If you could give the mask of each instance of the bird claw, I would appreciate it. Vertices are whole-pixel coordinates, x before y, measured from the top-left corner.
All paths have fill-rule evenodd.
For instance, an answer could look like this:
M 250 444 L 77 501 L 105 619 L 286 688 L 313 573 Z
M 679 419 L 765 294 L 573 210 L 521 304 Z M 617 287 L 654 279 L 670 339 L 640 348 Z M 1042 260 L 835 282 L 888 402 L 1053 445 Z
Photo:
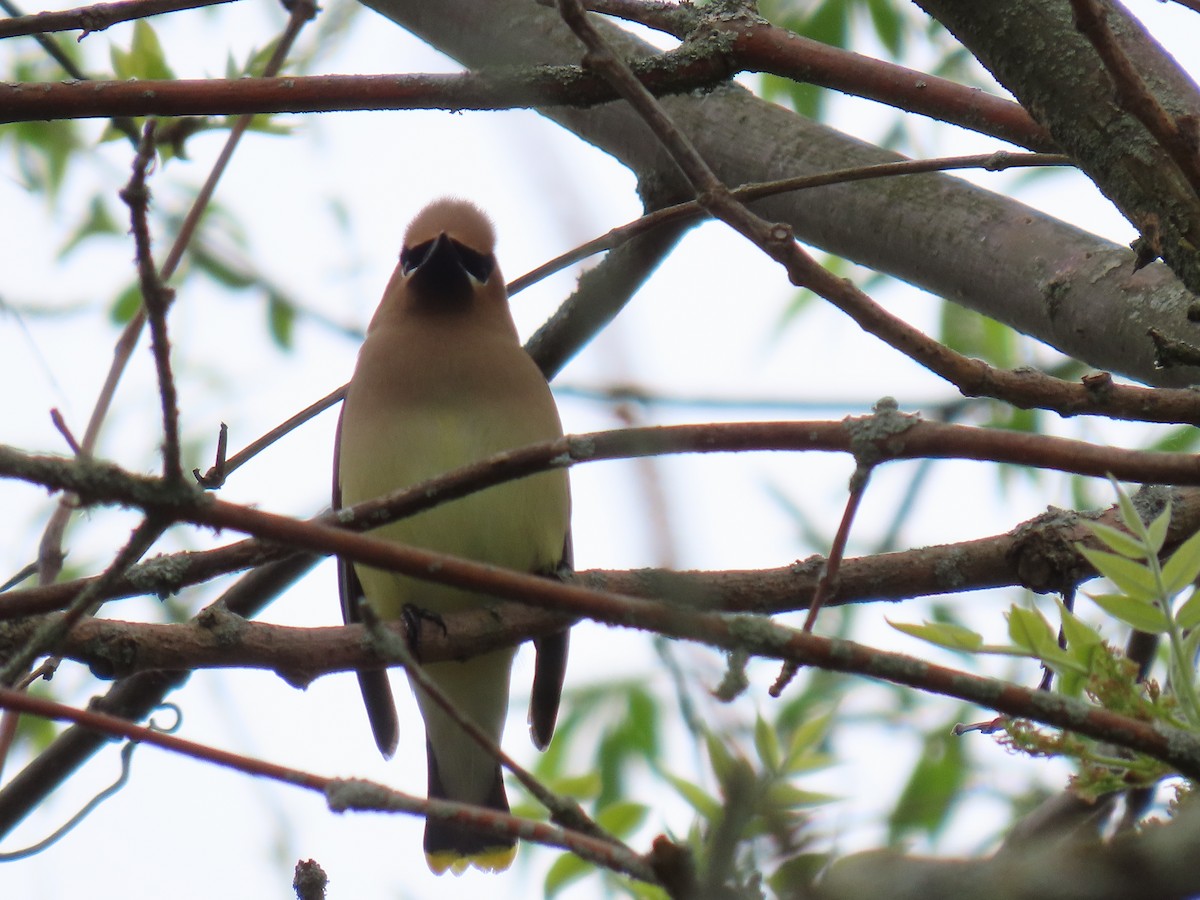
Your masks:
M 411 603 L 406 603 L 401 609 L 401 617 L 405 624 L 410 651 L 419 662 L 420 658 L 419 645 L 420 641 L 421 625 L 423 621 L 432 622 L 440 628 L 444 636 L 448 638 L 448 631 L 442 616 L 434 612 Z

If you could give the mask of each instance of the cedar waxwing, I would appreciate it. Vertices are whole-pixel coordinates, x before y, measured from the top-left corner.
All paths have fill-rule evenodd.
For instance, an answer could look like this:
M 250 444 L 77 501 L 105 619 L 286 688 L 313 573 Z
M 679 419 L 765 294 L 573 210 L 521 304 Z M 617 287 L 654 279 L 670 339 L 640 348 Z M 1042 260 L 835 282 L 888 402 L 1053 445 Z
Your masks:
M 399 262 L 370 325 L 343 403 L 335 449 L 333 506 L 338 508 L 371 499 L 500 452 L 563 435 L 548 383 L 521 345 L 508 305 L 505 283 L 494 256 L 495 236 L 488 218 L 469 202 L 443 198 L 422 209 L 407 229 Z M 569 486 L 565 470 L 553 470 L 492 487 L 378 529 L 374 534 L 391 540 L 530 573 L 552 574 L 569 562 Z M 509 811 L 500 765 L 430 698 L 413 685 L 426 730 L 429 796 Z M 396 619 L 413 609 L 435 616 L 495 602 L 476 593 L 339 560 L 340 591 L 346 622 L 356 621 L 358 599 L 363 596 L 383 619 Z M 429 664 L 425 671 L 457 707 L 499 743 L 505 721 L 514 648 L 506 648 L 470 659 Z M 470 864 L 487 871 L 505 870 L 515 857 L 516 839 L 473 831 L 446 819 L 427 818 L 423 848 L 431 871 L 462 873 Z M 566 661 L 568 635 L 565 631 L 538 641 L 529 722 L 533 743 L 544 750 L 554 730 Z M 374 670 L 358 676 L 375 739 L 385 758 L 398 746 L 399 726 L 386 670 Z

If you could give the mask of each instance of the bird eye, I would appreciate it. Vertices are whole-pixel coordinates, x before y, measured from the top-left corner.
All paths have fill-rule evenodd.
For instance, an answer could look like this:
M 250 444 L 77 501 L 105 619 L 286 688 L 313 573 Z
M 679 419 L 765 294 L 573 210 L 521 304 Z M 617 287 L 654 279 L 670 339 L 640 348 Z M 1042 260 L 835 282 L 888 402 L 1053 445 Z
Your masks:
M 494 270 L 496 263 L 494 256 L 479 253 L 455 241 L 455 245 L 462 266 L 473 279 L 480 283 L 486 282 Z
M 430 240 L 413 247 L 404 247 L 401 252 L 400 257 L 401 268 L 404 274 L 408 274 L 423 263 L 431 251 L 434 241 Z

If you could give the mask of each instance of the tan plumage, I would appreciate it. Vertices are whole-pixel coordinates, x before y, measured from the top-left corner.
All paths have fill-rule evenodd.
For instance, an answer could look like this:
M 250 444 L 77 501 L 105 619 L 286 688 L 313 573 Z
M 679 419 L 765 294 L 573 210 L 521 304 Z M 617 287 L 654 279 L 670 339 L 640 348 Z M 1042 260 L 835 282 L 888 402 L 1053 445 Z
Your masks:
M 521 346 L 509 311 L 504 282 L 494 257 L 495 236 L 487 218 L 469 202 L 445 199 L 430 204 L 416 216 L 406 232 L 402 255 L 368 330 L 343 407 L 335 453 L 334 506 L 347 506 L 398 489 L 501 451 L 561 436 L 562 428 L 546 380 Z M 522 571 L 551 574 L 569 558 L 569 493 L 565 471 L 553 471 L 499 485 L 377 530 L 377 536 Z M 419 690 L 415 693 L 426 725 L 430 795 L 508 810 L 499 765 Z M 439 615 L 490 602 L 479 594 L 340 561 L 342 601 L 348 622 L 353 620 L 358 596 L 363 595 L 383 618 L 399 618 L 408 605 Z M 469 660 L 428 665 L 427 672 L 469 717 L 500 741 L 508 701 L 509 675 L 515 649 L 505 649 Z M 433 871 L 507 868 L 515 851 L 515 840 L 468 830 L 447 820 L 427 820 L 424 850 Z M 553 730 L 566 660 L 567 636 L 565 632 L 539 642 L 530 720 L 534 743 L 544 748 Z M 361 672 L 360 683 L 378 746 L 387 757 L 397 747 L 398 725 L 386 672 Z

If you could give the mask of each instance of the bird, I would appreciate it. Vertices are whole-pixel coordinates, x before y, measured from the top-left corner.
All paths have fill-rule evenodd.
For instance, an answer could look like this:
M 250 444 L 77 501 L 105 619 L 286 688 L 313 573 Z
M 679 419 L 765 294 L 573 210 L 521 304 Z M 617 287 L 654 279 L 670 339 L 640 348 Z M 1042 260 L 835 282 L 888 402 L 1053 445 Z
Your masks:
M 547 380 L 520 343 L 495 253 L 495 230 L 489 218 L 470 201 L 444 197 L 423 208 L 406 228 L 400 259 L 369 326 L 343 402 L 335 444 L 333 505 L 335 510 L 386 494 L 503 451 L 563 436 L 563 428 Z M 490 487 L 380 528 L 372 533 L 382 538 L 524 572 L 554 576 L 571 565 L 570 494 L 566 471 L 558 468 Z M 429 798 L 452 800 L 509 812 L 500 764 L 409 678 L 426 730 Z M 339 559 L 339 586 L 345 622 L 359 621 L 362 599 L 384 620 L 419 616 L 432 618 L 496 603 L 495 598 Z M 423 669 L 456 706 L 499 743 L 508 706 L 511 669 L 516 649 L 510 646 L 469 659 L 431 663 Z M 423 849 L 431 872 L 462 874 L 469 866 L 496 873 L 508 868 L 516 854 L 516 838 L 472 830 L 451 819 L 428 816 Z M 565 630 L 535 640 L 536 659 L 528 722 L 533 743 L 544 750 L 553 735 L 566 667 L 569 633 Z M 399 721 L 386 669 L 359 671 L 358 679 L 376 744 L 387 759 L 399 744 Z

